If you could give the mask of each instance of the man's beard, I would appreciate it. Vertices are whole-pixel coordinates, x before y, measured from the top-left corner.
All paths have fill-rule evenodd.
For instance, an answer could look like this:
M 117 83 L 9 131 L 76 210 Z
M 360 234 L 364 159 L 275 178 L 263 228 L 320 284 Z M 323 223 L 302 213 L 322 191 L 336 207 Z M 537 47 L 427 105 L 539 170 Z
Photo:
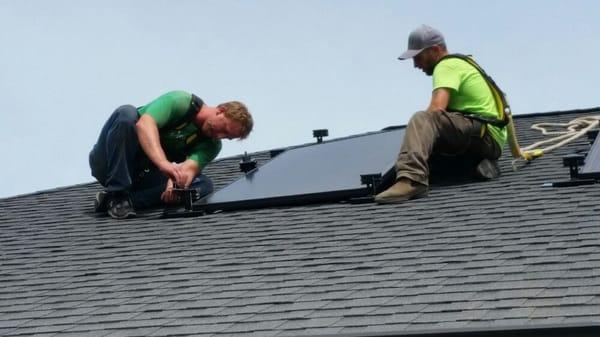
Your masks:
M 425 72 L 427 76 L 432 76 L 434 69 L 434 67 L 429 67 L 425 69 L 424 68 L 424 72 Z

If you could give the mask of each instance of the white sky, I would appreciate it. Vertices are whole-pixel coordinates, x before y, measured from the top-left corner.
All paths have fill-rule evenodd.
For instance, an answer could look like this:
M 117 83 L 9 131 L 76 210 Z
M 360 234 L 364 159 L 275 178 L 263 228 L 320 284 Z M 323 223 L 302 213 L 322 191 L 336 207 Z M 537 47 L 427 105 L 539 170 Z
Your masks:
M 254 116 L 256 129 L 246 141 L 225 141 L 220 157 L 312 142 L 312 129 L 329 128 L 329 139 L 377 130 L 390 125 L 406 124 L 412 113 L 426 107 L 430 97 L 431 79 L 412 66 L 412 61 L 399 61 L 395 58 L 405 49 L 409 32 L 424 22 L 444 32 L 450 52 L 471 53 L 508 94 L 515 114 L 599 107 L 597 83 L 600 73 L 597 58 L 600 53 L 600 2 L 576 0 L 433 1 L 331 0 L 312 1 L 150 0 L 0 0 L 0 198 L 68 185 L 93 181 L 88 168 L 88 154 L 104 122 L 116 107 L 123 104 L 141 105 L 170 90 L 179 89 L 195 93 L 211 105 L 234 99 L 246 102 Z

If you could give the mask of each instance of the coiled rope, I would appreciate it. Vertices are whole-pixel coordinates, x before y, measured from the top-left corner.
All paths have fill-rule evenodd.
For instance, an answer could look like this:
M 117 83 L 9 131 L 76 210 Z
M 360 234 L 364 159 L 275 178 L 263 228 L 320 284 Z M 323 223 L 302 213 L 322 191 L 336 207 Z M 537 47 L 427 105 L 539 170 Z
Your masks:
M 509 121 L 508 126 L 508 142 L 514 159 L 512 163 L 513 170 L 518 170 L 517 166 L 519 162 L 529 163 L 534 159 L 542 156 L 551 151 L 575 140 L 583 136 L 589 131 L 599 127 L 600 123 L 600 115 L 583 117 L 576 118 L 566 123 L 551 123 L 545 122 L 533 124 L 530 128 L 541 131 L 543 135 L 556 136 L 551 138 L 536 142 L 528 146 L 522 148 L 519 146 L 511 115 L 508 115 Z M 548 128 L 567 128 L 563 131 L 549 131 Z

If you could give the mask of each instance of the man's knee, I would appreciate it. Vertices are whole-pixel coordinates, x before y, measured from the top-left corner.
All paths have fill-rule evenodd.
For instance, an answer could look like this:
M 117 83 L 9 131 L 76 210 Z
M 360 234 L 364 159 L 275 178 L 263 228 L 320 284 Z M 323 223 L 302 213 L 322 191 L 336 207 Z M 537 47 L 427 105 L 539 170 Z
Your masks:
M 434 122 L 438 120 L 439 120 L 441 113 L 436 112 L 420 111 L 416 111 L 418 112 L 414 113 L 409 122 L 410 123 L 415 123 Z
M 122 126 L 133 126 L 137 123 L 138 117 L 138 111 L 134 106 L 130 105 L 123 105 L 116 109 L 114 113 L 116 116 L 115 122 Z
M 414 113 L 411 118 L 410 121 L 417 120 L 428 119 L 429 117 L 427 111 L 422 111 L 422 110 Z
M 89 163 L 91 171 L 91 175 L 96 178 L 99 183 L 104 186 L 106 177 L 105 178 L 104 162 L 98 155 L 95 145 L 89 155 Z
M 430 126 L 438 126 L 440 122 L 441 113 L 435 112 L 421 111 L 417 111 L 419 112 L 414 113 L 410 120 L 409 119 L 408 127 L 414 127 L 423 131 L 423 127 Z

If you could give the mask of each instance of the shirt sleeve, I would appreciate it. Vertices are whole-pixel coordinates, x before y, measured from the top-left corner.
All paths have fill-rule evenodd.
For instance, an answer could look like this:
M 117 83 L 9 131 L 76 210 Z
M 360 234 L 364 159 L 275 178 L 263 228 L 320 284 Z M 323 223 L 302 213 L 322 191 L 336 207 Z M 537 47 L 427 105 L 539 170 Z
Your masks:
M 211 139 L 208 141 L 201 142 L 192 148 L 188 157 L 188 159 L 194 160 L 199 166 L 202 169 L 209 163 L 216 158 L 222 147 L 221 141 L 216 139 Z
M 439 63 L 435 68 L 433 74 L 433 90 L 440 88 L 448 88 L 458 92 L 461 84 L 460 73 L 454 66 L 450 60 L 446 60 Z
M 191 98 L 191 94 L 183 91 L 172 91 L 161 96 L 140 109 L 140 115 L 147 114 L 153 117 L 156 122 L 159 129 L 163 128 L 171 122 L 179 120 L 184 116 L 188 109 Z

